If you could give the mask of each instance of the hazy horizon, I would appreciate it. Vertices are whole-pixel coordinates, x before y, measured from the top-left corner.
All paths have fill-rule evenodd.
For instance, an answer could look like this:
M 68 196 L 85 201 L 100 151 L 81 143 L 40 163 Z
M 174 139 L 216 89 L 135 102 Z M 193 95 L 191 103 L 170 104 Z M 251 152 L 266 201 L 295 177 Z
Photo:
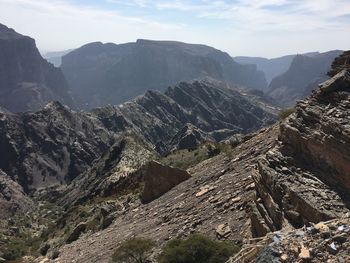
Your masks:
M 77 0 L 0 0 L 0 22 L 14 29 L 20 33 L 34 38 L 41 52 L 53 52 L 77 48 L 87 43 L 99 41 L 104 42 L 121 43 L 134 42 L 138 39 L 165 40 L 170 40 L 211 46 L 226 52 L 233 56 L 248 56 L 272 58 L 286 55 L 318 51 L 323 52 L 336 49 L 344 50 L 349 49 L 350 37 L 350 0 L 240 0 L 226 1 L 193 0 L 189 1 L 179 0 L 137 0 L 127 1 L 113 0 L 87 1 Z

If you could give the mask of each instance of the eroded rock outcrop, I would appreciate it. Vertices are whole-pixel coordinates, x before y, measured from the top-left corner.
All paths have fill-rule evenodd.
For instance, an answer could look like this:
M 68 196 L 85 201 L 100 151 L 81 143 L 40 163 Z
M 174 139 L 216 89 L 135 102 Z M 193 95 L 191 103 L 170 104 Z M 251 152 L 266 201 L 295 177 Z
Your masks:
M 145 170 L 144 181 L 144 188 L 141 199 L 142 199 L 142 202 L 147 203 L 152 201 L 167 192 L 172 188 L 182 182 L 190 178 L 191 176 L 189 173 L 183 170 L 176 168 L 165 166 L 155 161 L 151 161 L 147 166 Z
M 257 198 L 250 212 L 253 220 L 252 229 L 255 236 L 262 236 L 271 231 L 275 231 L 287 226 L 300 227 L 311 222 L 315 223 L 341 217 L 349 211 L 350 198 L 349 194 L 350 186 L 350 135 L 349 131 L 350 115 L 350 82 L 348 76 L 350 65 L 348 60 L 344 58 L 345 54 L 333 64 L 332 78 L 320 85 L 321 89 L 316 92 L 308 99 L 297 103 L 295 113 L 280 124 L 279 145 L 269 151 L 258 163 L 258 169 L 254 176 L 257 194 Z

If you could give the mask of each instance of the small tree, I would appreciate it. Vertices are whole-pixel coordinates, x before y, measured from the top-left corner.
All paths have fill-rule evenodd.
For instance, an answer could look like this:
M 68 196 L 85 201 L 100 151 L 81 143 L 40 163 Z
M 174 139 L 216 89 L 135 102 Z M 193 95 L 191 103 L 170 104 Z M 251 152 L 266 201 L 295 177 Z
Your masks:
M 226 262 L 233 253 L 238 252 L 239 248 L 228 242 L 215 241 L 207 237 L 200 235 L 193 235 L 188 238 L 184 240 L 176 239 L 169 242 L 164 248 L 158 259 L 160 263 L 222 263 Z
M 139 238 L 135 237 L 137 238 L 132 238 L 122 243 L 114 252 L 112 256 L 112 258 L 113 262 L 126 263 L 143 263 L 147 262 L 147 259 L 149 255 L 149 253 L 155 245 L 155 243 L 153 240 L 144 238 Z

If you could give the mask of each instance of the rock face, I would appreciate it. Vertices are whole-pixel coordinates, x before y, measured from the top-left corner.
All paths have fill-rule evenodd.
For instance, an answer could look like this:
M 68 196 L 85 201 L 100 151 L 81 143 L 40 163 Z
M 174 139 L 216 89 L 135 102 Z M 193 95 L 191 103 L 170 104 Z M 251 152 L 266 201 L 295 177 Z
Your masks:
M 345 51 L 343 54 L 336 58 L 335 59 L 332 64 L 332 67 L 328 75 L 332 77 L 339 73 L 340 72 L 344 69 L 348 69 L 349 68 L 350 60 L 350 51 Z
M 174 85 L 181 81 L 188 81 L 209 77 L 255 88 L 264 88 L 267 84 L 262 72 L 258 72 L 254 65 L 241 65 L 235 62 L 228 54 L 207 46 L 186 44 L 178 42 L 162 41 L 137 40 L 137 42 L 118 45 L 110 43 L 104 44 L 98 42 L 88 44 L 71 52 L 62 58 L 62 69 L 74 93 L 81 98 L 83 107 L 90 108 L 110 104 L 115 105 L 128 100 L 150 89 L 163 91 L 169 86 Z
M 35 41 L 29 37 L 19 34 L 12 29 L 0 24 L 0 105 L 12 112 L 27 111 L 33 111 L 37 110 L 52 100 L 58 100 L 65 104 L 72 106 L 73 102 L 69 92 L 68 85 L 60 69 L 56 68 L 41 57 L 41 56 L 35 45 Z
M 327 72 L 330 70 L 333 59 L 343 53 L 340 51 L 329 51 L 331 52 L 309 55 L 298 55 L 294 58 L 288 71 L 272 80 L 267 90 L 267 94 L 281 103 L 282 106 L 292 106 L 297 100 L 302 99 L 311 94 L 311 91 L 316 88 L 318 83 L 324 82 L 327 78 Z
M 146 203 L 150 202 L 154 200 L 162 195 L 167 192 L 175 186 L 191 177 L 189 173 L 183 170 L 166 166 L 152 160 L 147 166 L 144 177 L 145 184 L 144 189 L 142 195 L 142 202 Z
M 100 157 L 113 143 L 114 138 L 112 134 L 108 132 L 98 120 L 88 114 L 75 113 L 57 102 L 46 105 L 42 110 L 35 113 L 13 114 L 8 114 L 0 113 L 0 156 L 2 156 L 0 163 L 0 168 L 10 177 L 21 185 L 27 193 L 31 189 L 36 189 L 47 186 L 69 182 L 88 168 L 95 159 Z
M 339 64 L 335 62 L 331 72 L 332 79 L 320 85 L 322 89 L 317 91 L 308 99 L 297 104 L 295 113 L 280 124 L 280 145 L 271 150 L 258 163 L 259 168 L 254 177 L 258 197 L 250 211 L 252 217 L 260 220 L 254 220 L 253 233 L 257 236 L 263 235 L 270 231 L 278 230 L 288 225 L 300 227 L 311 222 L 315 223 L 341 217 L 349 211 L 350 198 L 349 194 L 350 184 L 350 164 L 348 156 L 350 156 L 349 148 L 350 138 L 349 128 L 350 114 L 350 82 L 347 76 L 350 69 L 350 62 Z M 343 62 L 348 61 L 343 59 L 337 59 Z
M 236 133 L 246 133 L 257 129 L 273 122 L 275 117 L 258 106 L 255 105 L 235 90 L 229 89 L 209 83 L 196 81 L 192 83 L 181 83 L 174 87 L 169 88 L 164 94 L 154 91 L 148 91 L 145 95 L 116 107 L 97 108 L 94 112 L 101 120 L 113 129 L 119 129 L 115 124 L 116 115 L 121 118 L 133 128 L 137 134 L 141 134 L 145 141 L 151 142 L 151 144 L 156 145 L 160 142 L 164 142 L 169 145 L 169 143 L 180 129 L 189 123 L 203 132 L 207 136 L 212 137 L 218 141 L 223 140 Z

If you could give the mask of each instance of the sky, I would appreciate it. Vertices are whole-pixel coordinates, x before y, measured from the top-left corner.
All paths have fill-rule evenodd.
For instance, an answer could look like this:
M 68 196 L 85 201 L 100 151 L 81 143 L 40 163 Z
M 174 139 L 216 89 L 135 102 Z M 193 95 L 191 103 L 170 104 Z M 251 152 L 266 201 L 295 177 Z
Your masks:
M 0 22 L 14 29 L 18 32 L 33 37 L 41 51 L 59 51 L 79 47 L 87 43 L 97 41 L 119 43 L 133 42 L 137 39 L 174 40 L 190 43 L 206 44 L 227 52 L 233 56 L 244 55 L 249 56 L 276 57 L 284 55 L 316 51 L 321 52 L 336 49 L 350 49 L 350 0 L 128 0 L 0 0 Z

